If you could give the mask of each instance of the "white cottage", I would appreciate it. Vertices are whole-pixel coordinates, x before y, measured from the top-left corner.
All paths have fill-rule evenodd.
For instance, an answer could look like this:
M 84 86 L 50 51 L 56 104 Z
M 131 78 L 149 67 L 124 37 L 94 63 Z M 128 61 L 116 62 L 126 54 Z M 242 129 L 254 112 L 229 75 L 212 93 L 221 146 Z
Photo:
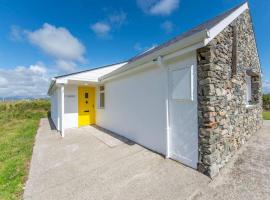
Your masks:
M 196 169 L 199 161 L 199 120 L 197 72 L 199 64 L 198 59 L 198 50 L 204 48 L 223 31 L 229 27 L 233 22 L 248 10 L 248 5 L 245 3 L 224 13 L 165 43 L 139 55 L 125 62 L 104 66 L 97 68 L 61 76 L 53 78 L 48 93 L 51 97 L 51 117 L 57 129 L 64 135 L 64 129 L 94 124 L 114 132 L 168 157 L 179 161 Z

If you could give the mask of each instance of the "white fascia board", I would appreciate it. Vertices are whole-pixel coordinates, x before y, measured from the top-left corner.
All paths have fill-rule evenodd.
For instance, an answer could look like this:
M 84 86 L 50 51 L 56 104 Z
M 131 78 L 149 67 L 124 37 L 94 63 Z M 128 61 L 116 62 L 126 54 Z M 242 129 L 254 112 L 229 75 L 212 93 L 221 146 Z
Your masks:
M 65 78 L 58 78 L 60 79 L 56 79 L 56 84 L 67 84 L 67 79 Z
M 160 56 L 163 56 L 168 55 L 177 51 L 182 50 L 186 48 L 189 48 L 195 44 L 197 44 L 205 41 L 206 38 L 208 38 L 208 30 L 204 30 L 176 42 L 175 43 L 156 51 L 129 64 L 130 63 L 128 63 L 122 67 L 114 71 L 99 78 L 99 82 L 109 78 L 110 77 L 114 76 L 138 66 L 144 65 L 156 59 Z
M 56 79 L 56 83 L 59 84 L 68 84 L 69 81 L 77 81 L 92 82 L 98 82 L 98 79 L 96 78 L 90 79 L 92 78 L 80 78 L 76 77 L 78 78 L 74 78 L 64 77 L 66 78 L 62 78 Z
M 98 79 L 96 78 L 90 79 L 92 78 L 67 78 L 67 81 L 77 81 L 92 82 L 98 82 Z
M 102 84 L 103 84 L 107 81 L 114 79 L 116 79 L 122 76 L 129 75 L 135 73 L 144 69 L 152 66 L 155 65 L 155 62 L 152 60 L 148 62 L 137 66 L 136 67 L 128 68 L 124 68 L 120 71 L 103 79 L 99 79 L 99 83 Z
M 47 95 L 50 96 L 51 96 L 52 91 L 56 88 L 55 87 L 56 79 L 54 78 L 52 78 L 50 83 L 48 91 L 47 90 Z
M 150 60 L 150 61 L 143 64 L 137 65 L 136 67 L 128 68 L 123 68 L 122 71 L 108 77 L 99 81 L 99 83 L 104 83 L 107 81 L 118 78 L 125 75 L 129 75 L 150 67 L 155 66 L 153 65 L 158 65 L 157 61 L 161 58 L 163 62 L 168 61 L 176 57 L 178 57 L 195 50 L 204 46 L 204 42 L 202 41 L 198 43 L 180 50 L 173 53 L 168 54 L 163 56 L 159 56 L 155 58 L 157 59 Z M 165 67 L 164 65 L 163 67 Z
M 244 4 L 232 13 L 227 17 L 212 28 L 209 31 L 208 29 L 209 35 L 209 39 L 208 37 L 205 41 L 205 45 L 206 45 L 213 39 L 229 25 L 238 17 L 245 11 L 248 9 L 249 9 L 248 4 L 249 3 L 246 3 Z
M 176 57 L 181 56 L 192 51 L 196 50 L 205 46 L 204 41 L 201 41 L 197 43 L 192 45 L 193 46 L 190 46 L 175 52 L 170 54 L 168 54 L 162 57 L 164 62 L 165 61 L 172 59 Z
M 98 81 L 97 79 L 91 79 L 87 78 L 89 79 L 83 78 L 59 78 L 61 79 L 56 79 L 55 86 L 60 85 L 78 84 L 78 85 L 88 83 L 86 84 L 91 84 L 95 85 L 99 82 Z

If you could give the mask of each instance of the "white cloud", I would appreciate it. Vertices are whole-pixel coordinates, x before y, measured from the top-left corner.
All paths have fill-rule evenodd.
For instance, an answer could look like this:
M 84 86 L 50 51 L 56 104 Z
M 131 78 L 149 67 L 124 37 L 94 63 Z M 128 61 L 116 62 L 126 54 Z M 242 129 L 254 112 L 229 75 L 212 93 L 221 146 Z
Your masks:
M 100 22 L 96 22 L 95 24 L 91 25 L 91 28 L 97 36 L 102 37 L 108 37 L 109 35 L 109 33 L 111 29 L 110 25 L 106 23 Z
M 152 14 L 159 15 L 170 15 L 174 10 L 178 8 L 179 4 L 179 0 L 161 0 L 150 9 L 150 13 Z
M 138 42 L 134 44 L 134 50 L 138 51 L 142 51 L 143 49 L 143 48 L 139 42 Z
M 0 89 L 1 87 L 2 86 L 8 83 L 7 79 L 5 77 L 1 77 L 0 75 Z
M 29 31 L 27 34 L 30 41 L 32 43 L 37 46 L 46 53 L 58 59 L 81 61 L 84 60 L 83 55 L 85 51 L 85 48 L 81 42 L 69 32 L 66 28 L 60 27 L 56 27 L 47 23 L 45 23 L 41 28 L 36 30 L 32 32 Z
M 110 33 L 114 30 L 118 29 L 124 24 L 125 24 L 127 16 L 127 13 L 126 13 L 122 11 L 116 11 L 112 14 L 109 14 L 104 20 L 100 21 L 97 22 L 91 25 L 90 27 L 95 34 L 99 37 L 104 39 L 108 39 L 112 37 L 111 36 Z
M 133 50 L 144 53 L 150 50 L 151 50 L 157 46 L 156 44 L 152 44 L 149 48 L 149 46 L 142 46 L 141 43 L 137 42 L 138 43 L 135 43 L 133 48 L 135 49 Z
M 266 80 L 264 81 L 263 82 L 263 92 L 268 94 L 269 92 L 270 94 L 270 80 Z
M 10 27 L 10 39 L 13 41 L 23 41 L 24 37 L 24 32 L 19 26 L 13 25 Z
M 27 37 L 30 42 L 38 47 L 44 52 L 48 55 L 54 58 L 56 63 L 62 64 L 58 67 L 63 70 L 69 72 L 75 69 L 76 62 L 83 62 L 87 59 L 84 58 L 85 48 L 83 44 L 75 37 L 69 32 L 69 30 L 63 27 L 57 27 L 51 24 L 45 23 L 42 27 L 36 30 L 32 31 L 24 31 Z M 73 63 L 69 68 L 67 64 L 63 68 L 63 63 Z M 58 61 L 61 60 L 61 62 Z
M 109 15 L 109 17 L 108 17 L 110 22 L 112 26 L 120 27 L 125 23 L 127 16 L 128 15 L 124 12 L 122 11 L 120 12 L 116 12 L 113 14 Z
M 62 60 L 56 60 L 56 65 L 62 70 L 66 72 L 71 72 L 75 71 L 75 69 L 77 65 L 76 63 L 72 61 Z
M 13 69 L 8 70 L 4 69 L 0 69 L 0 97 L 12 97 L 16 96 L 27 97 L 45 97 L 47 93 L 47 91 L 49 84 L 49 75 L 45 66 L 40 63 L 34 65 L 30 65 L 29 67 L 22 66 L 18 66 Z
M 179 0 L 137 0 L 137 3 L 138 5 L 145 13 L 153 15 L 169 15 L 179 7 Z
M 170 33 L 173 31 L 174 25 L 172 22 L 167 20 L 168 21 L 166 21 L 161 24 L 161 28 L 165 31 L 165 33 L 169 34 Z
M 29 70 L 33 72 L 34 73 L 44 75 L 42 74 L 46 74 L 47 70 L 44 66 L 40 65 L 36 64 L 38 65 L 30 65 Z

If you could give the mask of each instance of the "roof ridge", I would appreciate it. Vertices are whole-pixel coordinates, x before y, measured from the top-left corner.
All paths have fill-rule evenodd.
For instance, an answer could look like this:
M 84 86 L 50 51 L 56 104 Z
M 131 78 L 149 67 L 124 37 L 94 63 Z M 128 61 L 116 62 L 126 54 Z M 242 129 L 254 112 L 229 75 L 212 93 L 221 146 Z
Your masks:
M 146 52 L 144 52 L 129 59 L 129 62 L 132 62 L 140 58 L 150 54 L 164 47 L 168 46 L 173 43 L 183 39 L 195 33 L 205 30 L 207 30 L 218 24 L 221 21 L 245 4 L 247 3 L 246 0 L 245 2 L 238 5 L 219 14 L 212 18 L 210 18 L 207 20 L 185 31 L 174 37 L 173 38 L 161 43 L 154 48 Z
M 72 75 L 78 74 L 95 70 L 108 67 L 126 62 L 131 63 L 141 58 L 170 45 L 181 40 L 190 36 L 196 33 L 198 33 L 202 31 L 207 31 L 215 26 L 231 14 L 237 10 L 242 6 L 248 2 L 244 0 L 244 2 L 221 13 L 212 18 L 209 19 L 180 34 L 162 43 L 151 49 L 145 51 L 132 57 L 129 59 L 124 61 L 106 65 L 101 66 L 90 69 L 62 75 L 54 77 L 55 79 Z

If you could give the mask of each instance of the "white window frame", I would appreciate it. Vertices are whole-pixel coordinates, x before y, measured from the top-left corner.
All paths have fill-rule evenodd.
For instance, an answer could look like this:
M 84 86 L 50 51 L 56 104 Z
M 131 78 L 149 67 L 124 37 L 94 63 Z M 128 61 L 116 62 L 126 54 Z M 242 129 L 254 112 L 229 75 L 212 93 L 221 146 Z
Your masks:
M 105 86 L 104 85 L 100 85 L 99 88 L 98 92 L 99 90 L 99 99 L 98 97 L 99 103 L 98 104 L 100 109 L 104 109 L 105 108 Z M 102 107 L 101 102 L 101 94 L 103 94 L 104 96 L 104 100 L 103 104 L 104 104 Z M 103 90 L 101 90 L 101 87 L 103 87 Z
M 173 81 L 173 73 L 178 71 L 179 72 L 185 72 L 186 70 L 186 74 L 190 77 L 190 80 L 187 82 L 184 83 L 188 84 L 188 88 L 186 87 L 184 87 L 188 89 L 187 94 L 188 92 L 188 96 L 184 97 L 182 97 L 178 98 L 172 91 L 171 98 L 176 101 L 188 102 L 192 102 L 194 100 L 193 95 L 194 97 L 193 92 L 194 87 L 193 82 L 193 65 L 185 67 L 179 67 L 181 68 L 171 70 L 172 74 L 171 81 Z M 173 87 L 172 85 L 170 86 Z M 179 78 L 181 78 L 180 76 Z M 169 83 L 171 84 L 173 83 Z
M 251 105 L 252 97 L 252 77 L 250 75 L 246 75 L 246 103 L 247 105 Z

